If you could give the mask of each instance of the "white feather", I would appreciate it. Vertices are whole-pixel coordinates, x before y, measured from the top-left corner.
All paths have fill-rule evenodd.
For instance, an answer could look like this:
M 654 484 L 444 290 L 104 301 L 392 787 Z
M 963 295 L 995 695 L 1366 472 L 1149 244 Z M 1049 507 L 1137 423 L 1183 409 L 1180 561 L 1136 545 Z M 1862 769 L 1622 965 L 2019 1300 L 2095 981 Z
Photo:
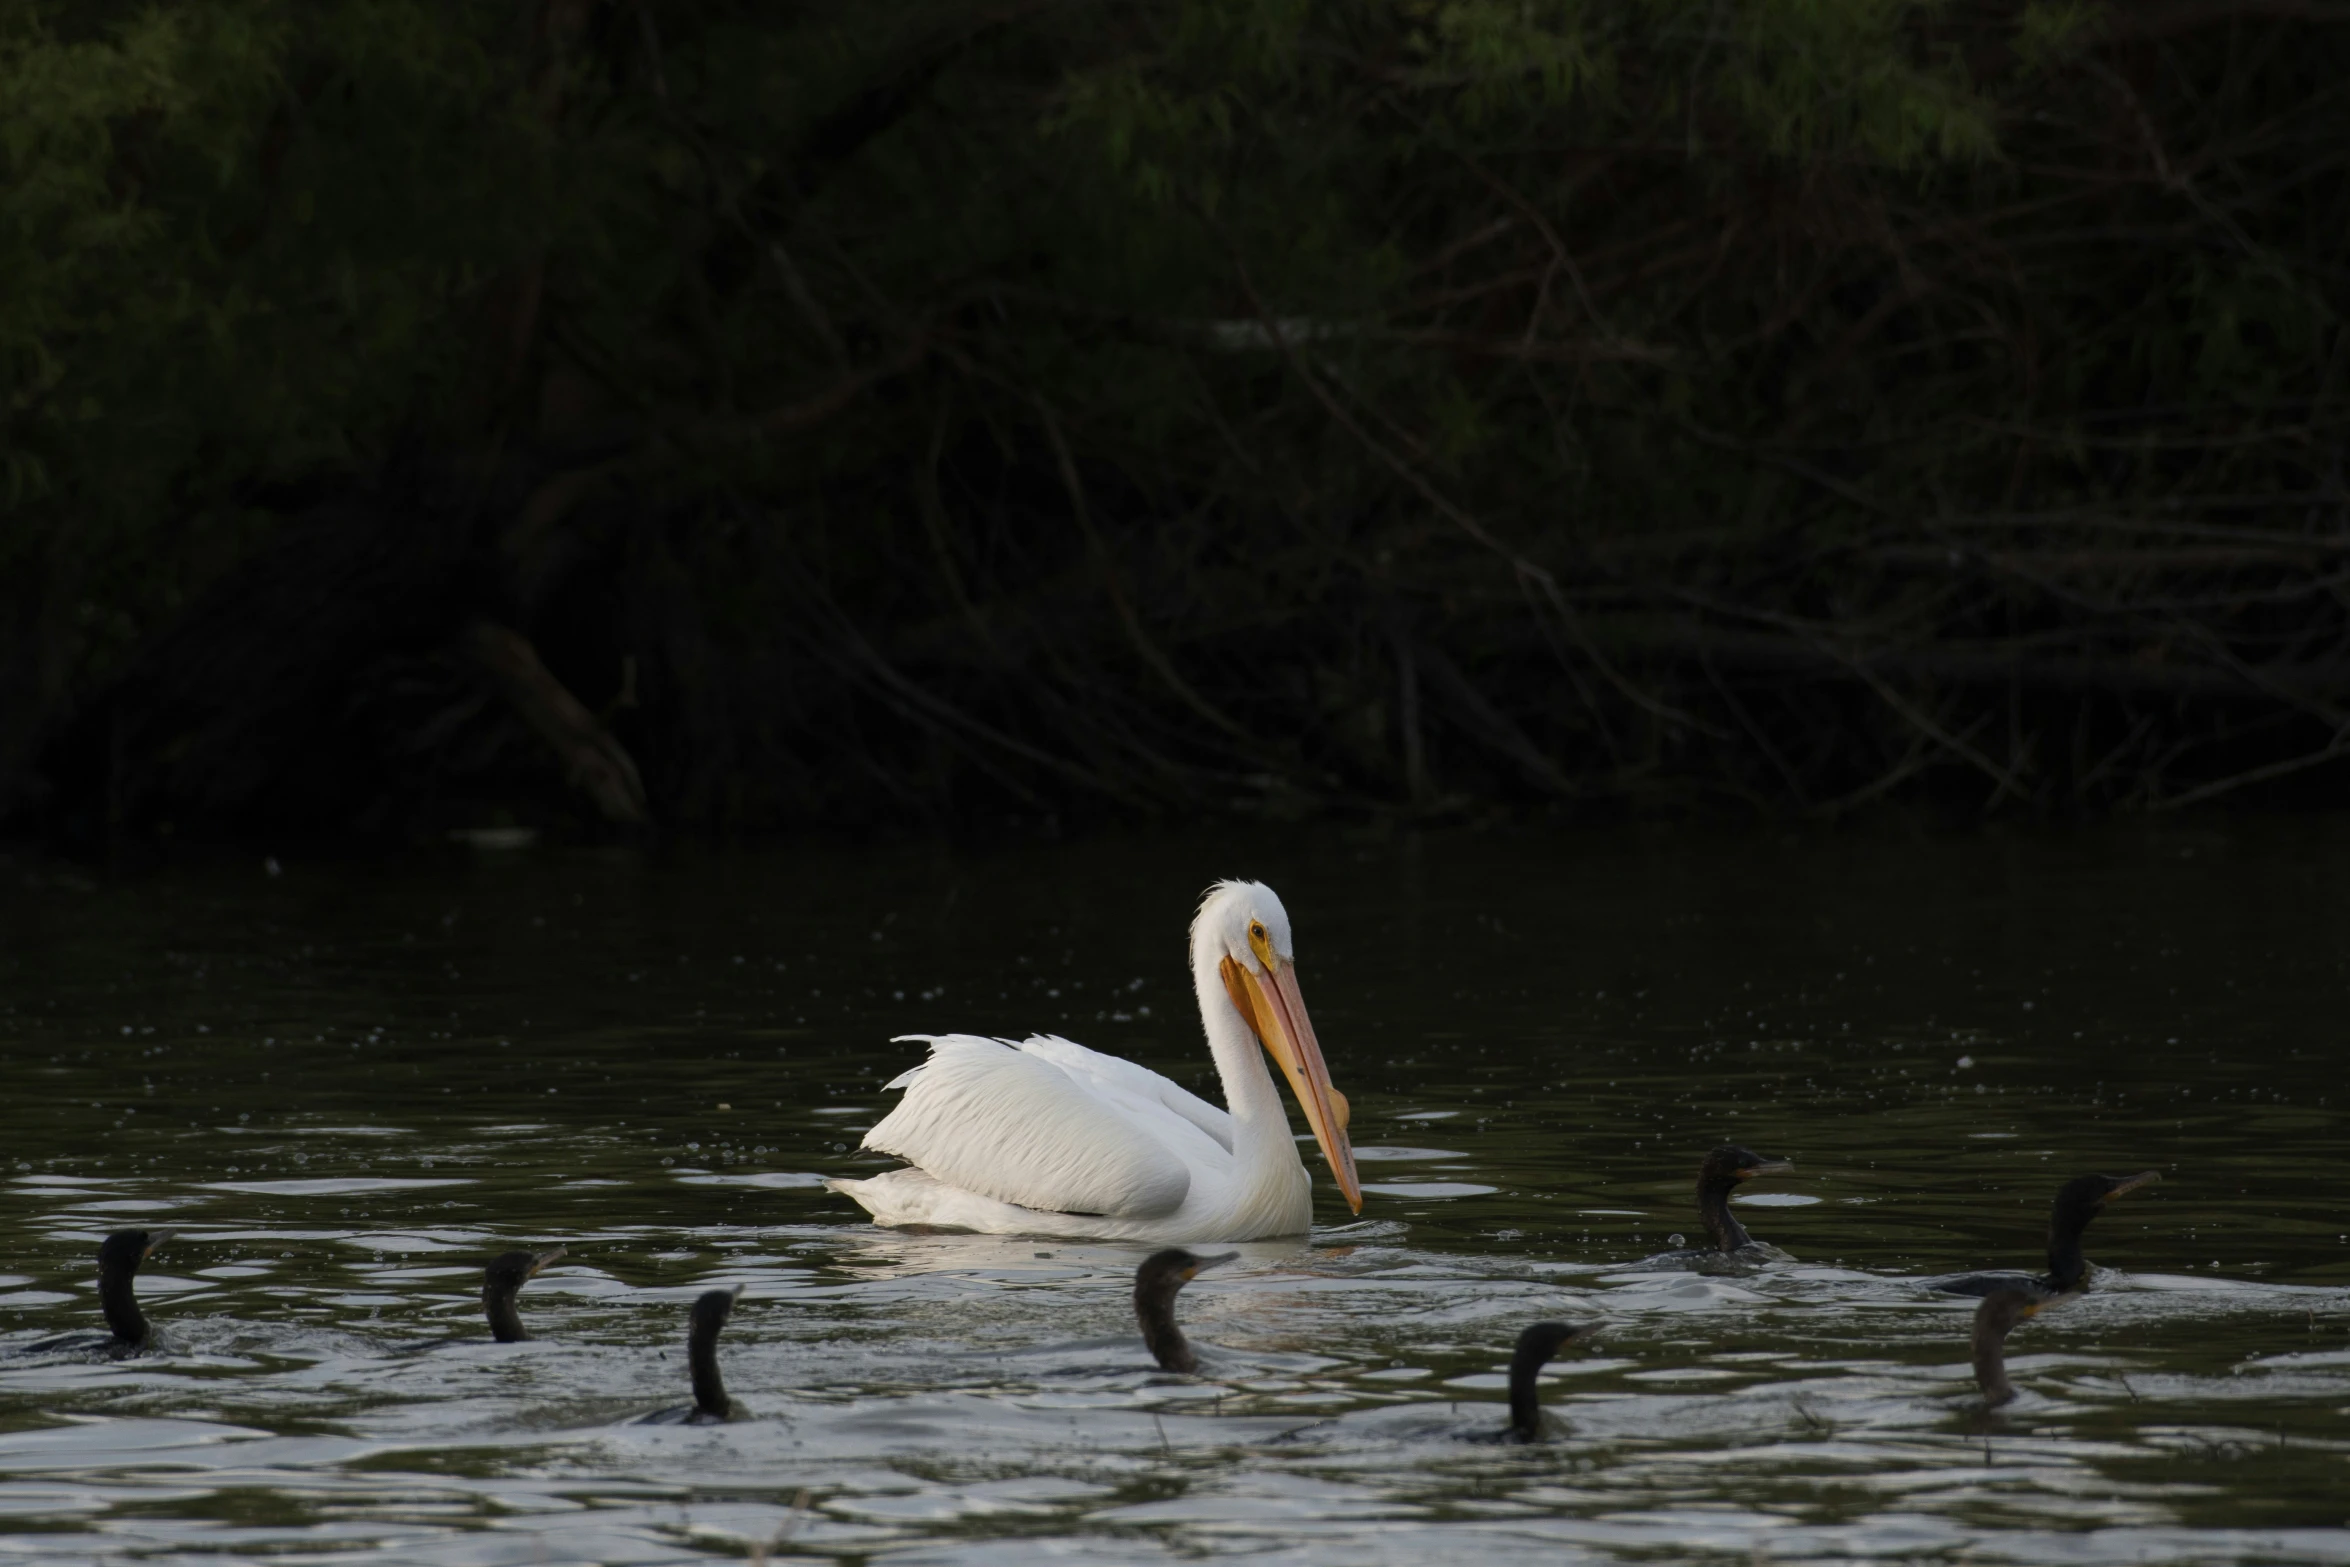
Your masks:
M 865 1135 L 864 1148 L 901 1157 L 951 1186 L 1026 1208 L 1127 1219 L 1160 1218 L 1179 1209 L 1190 1186 L 1190 1170 L 1164 1140 L 1172 1125 L 1202 1141 L 1207 1135 L 1174 1111 L 1121 1085 L 1080 1079 L 1048 1054 L 970 1035 L 914 1036 L 932 1045 L 929 1060 L 898 1079 L 906 1091 L 899 1105 Z
M 1212 1138 L 1227 1154 L 1234 1146 L 1230 1112 L 1202 1099 L 1162 1075 L 1127 1060 L 1098 1052 L 1058 1036 L 1042 1035 L 1025 1040 L 1018 1048 L 1027 1053 L 1042 1056 L 1073 1076 L 1103 1091 L 1127 1094 L 1142 1104 L 1168 1109 Z

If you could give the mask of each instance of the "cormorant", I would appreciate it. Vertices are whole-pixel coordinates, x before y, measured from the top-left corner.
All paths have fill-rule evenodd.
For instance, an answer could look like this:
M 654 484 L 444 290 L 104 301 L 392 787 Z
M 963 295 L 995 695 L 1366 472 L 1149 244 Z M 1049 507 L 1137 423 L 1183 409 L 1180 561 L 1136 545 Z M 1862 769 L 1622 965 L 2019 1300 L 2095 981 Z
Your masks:
M 1749 1233 L 1729 1210 L 1727 1197 L 1742 1182 L 1760 1176 L 1790 1173 L 1794 1167 L 1791 1161 L 1764 1156 L 1738 1145 L 1722 1145 L 1711 1152 L 1701 1164 L 1697 1185 L 1698 1203 L 1714 1252 L 1732 1253 L 1754 1243 Z
M 1173 1308 L 1176 1295 L 1199 1271 L 1236 1259 L 1238 1252 L 1228 1252 L 1203 1258 L 1181 1248 L 1169 1248 L 1150 1255 L 1136 1270 L 1133 1296 L 1135 1310 L 1145 1343 L 1162 1369 L 1183 1374 L 1196 1373 L 1198 1359 L 1175 1320 Z
M 47 1353 L 106 1349 L 117 1355 L 135 1353 L 148 1345 L 152 1331 L 138 1304 L 133 1286 L 137 1271 L 147 1256 L 174 1236 L 170 1230 L 126 1230 L 108 1235 L 97 1252 L 100 1306 L 110 1333 L 105 1335 L 84 1332 L 70 1333 L 29 1344 L 20 1353 Z
M 1972 1333 L 1973 1367 L 1986 1409 L 1996 1409 L 2012 1401 L 2018 1394 L 2006 1375 L 2004 1352 L 2005 1338 L 2019 1322 L 2047 1308 L 2073 1298 L 2071 1294 L 2052 1293 L 2035 1287 L 1995 1289 L 1983 1297 L 1974 1317 Z
M 1718 1258 L 1735 1256 L 1750 1247 L 1757 1248 L 1757 1255 L 1767 1255 L 1762 1243 L 1757 1243 L 1729 1209 L 1728 1197 L 1744 1180 L 1791 1172 L 1794 1167 L 1790 1161 L 1772 1158 L 1737 1145 L 1722 1145 L 1710 1152 L 1701 1163 L 1697 1183 L 1698 1208 L 1709 1238 L 1704 1247 L 1680 1247 L 1648 1257 L 1642 1266 L 1674 1266 L 1701 1265 Z
M 516 1298 L 521 1288 L 542 1269 L 567 1254 L 564 1247 L 558 1246 L 544 1252 L 510 1251 L 495 1258 L 486 1266 L 481 1299 L 493 1338 L 502 1343 L 525 1341 L 529 1338 L 517 1311 Z
M 1950 1293 L 1988 1297 L 1993 1291 L 2027 1289 L 2051 1296 L 2078 1292 L 2087 1286 L 2088 1266 L 2081 1241 L 2087 1227 L 2107 1203 L 2160 1179 L 2159 1171 L 2149 1170 L 2126 1178 L 2090 1173 L 2070 1180 L 2059 1189 L 2052 1207 L 2046 1246 L 2047 1273 L 2037 1277 L 2011 1272 L 1987 1273 L 1945 1277 L 1927 1281 L 1930 1288 Z
M 1510 1423 L 1501 1440 L 1528 1444 L 1541 1439 L 1542 1419 L 1539 1403 L 1538 1382 L 1540 1371 L 1567 1344 L 1588 1338 L 1598 1329 L 1598 1322 L 1572 1325 L 1549 1321 L 1534 1323 L 1521 1333 L 1514 1351 L 1509 1374 Z
M 115 1342 L 128 1346 L 142 1346 L 148 1341 L 151 1331 L 133 1291 L 136 1272 L 149 1254 L 173 1236 L 170 1230 L 144 1231 L 113 1232 L 102 1244 L 98 1253 L 99 1291 L 102 1312 Z
M 643 1417 L 639 1424 L 714 1424 L 729 1421 L 736 1411 L 724 1388 L 715 1353 L 716 1341 L 744 1287 L 739 1285 L 731 1289 L 715 1289 L 702 1293 L 691 1307 L 688 1351 L 691 1385 L 695 1401 L 693 1407 L 678 1406 Z

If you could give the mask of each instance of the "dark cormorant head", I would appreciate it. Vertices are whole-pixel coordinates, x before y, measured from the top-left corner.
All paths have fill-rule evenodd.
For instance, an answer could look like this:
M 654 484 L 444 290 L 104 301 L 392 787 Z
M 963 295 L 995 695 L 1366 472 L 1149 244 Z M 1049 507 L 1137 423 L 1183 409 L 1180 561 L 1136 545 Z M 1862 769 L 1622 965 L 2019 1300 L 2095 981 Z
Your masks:
M 126 1343 L 142 1343 L 150 1331 L 134 1296 L 133 1281 L 141 1264 L 152 1251 L 173 1237 L 170 1230 L 130 1230 L 111 1233 L 103 1242 L 97 1255 L 100 1300 L 103 1314 L 115 1338 Z
M 172 1238 L 173 1232 L 166 1230 L 127 1230 L 112 1233 L 103 1242 L 97 1254 L 98 1267 L 101 1279 L 117 1276 L 127 1279 L 135 1275 L 140 1265 L 151 1252 Z
M 1238 1258 L 1238 1252 L 1229 1252 L 1202 1257 L 1182 1248 L 1169 1248 L 1150 1255 L 1137 1269 L 1135 1287 L 1138 1300 L 1145 1297 L 1171 1302 L 1177 1293 L 1201 1271 Z
M 705 1292 L 696 1299 L 690 1313 L 690 1336 L 695 1339 L 714 1338 L 729 1320 L 733 1306 L 745 1288 L 739 1285 L 731 1289 L 716 1289 Z
M 1721 1145 L 1707 1155 L 1701 1165 L 1699 1177 L 1700 1191 L 1728 1192 L 1742 1182 L 1759 1176 L 1789 1173 L 1794 1167 L 1791 1161 L 1773 1158 L 1737 1145 Z
M 1589 1338 L 1598 1331 L 1599 1323 L 1571 1324 L 1549 1321 L 1534 1323 L 1520 1334 L 1509 1372 L 1511 1418 L 1509 1437 L 1526 1443 L 1540 1439 L 1541 1430 L 1538 1387 L 1540 1370 L 1567 1344 Z
M 1175 1297 L 1201 1270 L 1234 1260 L 1239 1253 L 1231 1252 L 1202 1257 L 1181 1248 L 1169 1248 L 1150 1255 L 1136 1270 L 1133 1305 L 1147 1346 L 1162 1369 L 1188 1374 L 1197 1371 L 1196 1356 L 1175 1321 L 1173 1310 Z
M 485 1312 L 494 1337 L 499 1342 L 516 1342 L 527 1338 L 516 1308 L 516 1297 L 521 1288 L 545 1267 L 566 1254 L 566 1248 L 558 1246 L 544 1252 L 510 1251 L 495 1258 L 486 1266 L 482 1296 Z
M 2160 1180 L 2159 1171 L 2149 1170 L 2127 1177 L 2091 1174 L 2079 1176 L 2067 1182 L 2058 1192 L 2052 1210 L 2052 1229 L 2080 1231 L 2109 1203 L 2131 1192 Z

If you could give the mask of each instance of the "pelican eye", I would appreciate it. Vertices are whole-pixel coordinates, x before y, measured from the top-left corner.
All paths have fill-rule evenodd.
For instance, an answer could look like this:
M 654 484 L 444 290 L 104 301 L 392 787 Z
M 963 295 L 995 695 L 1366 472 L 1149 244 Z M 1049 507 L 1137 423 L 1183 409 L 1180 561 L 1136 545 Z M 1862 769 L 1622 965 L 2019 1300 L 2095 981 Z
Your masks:
M 1273 972 L 1277 966 L 1266 929 L 1261 920 L 1251 919 L 1248 931 L 1250 947 L 1259 963 L 1267 973 Z

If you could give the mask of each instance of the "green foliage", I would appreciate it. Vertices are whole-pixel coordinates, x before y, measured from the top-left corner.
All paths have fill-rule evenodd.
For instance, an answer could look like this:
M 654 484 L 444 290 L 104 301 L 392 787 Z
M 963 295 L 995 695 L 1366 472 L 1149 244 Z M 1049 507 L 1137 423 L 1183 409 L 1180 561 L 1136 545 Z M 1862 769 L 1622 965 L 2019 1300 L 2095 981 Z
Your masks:
M 40 574 L 84 628 L 68 659 L 83 690 L 268 532 L 271 485 L 380 468 L 394 452 L 554 449 L 625 422 L 647 496 L 720 495 L 773 525 L 697 537 L 672 562 L 719 644 L 757 649 L 795 595 L 817 594 L 942 688 L 1033 658 L 1027 678 L 970 699 L 1048 747 L 1111 686 L 1148 693 L 1150 742 L 1106 726 L 1082 768 L 1145 796 L 1188 766 L 1395 779 L 1360 737 L 1395 734 L 1400 625 L 1426 625 L 1462 668 L 1541 667 L 1514 708 L 1456 720 L 1503 772 L 1580 748 L 1636 774 L 1693 734 L 1751 732 L 1687 675 L 1689 621 L 1822 647 L 1857 623 L 1926 641 L 2070 615 L 2014 583 L 1958 595 L 1867 562 L 1941 548 L 1948 519 L 2309 487 L 2305 437 L 2336 428 L 2344 46 L 2326 30 L 2131 44 L 2091 0 L 1191 0 L 1098 6 L 764 5 L 738 0 L 451 7 L 409 0 L 0 0 L 0 364 L 0 571 Z M 1248 637 L 1313 622 L 1331 661 L 1295 689 L 1228 677 Z M 1315 733 L 1291 708 L 1331 703 L 1322 760 L 1231 737 L 1253 724 Z M 2292 409 L 2220 443 L 2231 409 Z
M 488 278 L 560 232 L 552 141 L 511 103 L 510 83 L 494 56 L 502 31 L 472 10 L 390 0 L 214 0 L 171 6 L 10 0 L 0 13 L 0 173 L 11 194 L 0 220 L 0 356 L 9 380 L 8 418 L 0 443 L 6 486 L 0 562 L 57 572 L 59 589 L 93 607 L 92 623 L 150 624 L 241 548 L 251 532 L 237 496 L 256 485 L 370 459 L 402 430 L 434 425 L 432 402 L 472 360 L 458 316 Z
M 2097 9 L 2087 0 L 2031 0 L 2023 9 L 2017 23 L 2014 45 L 2019 62 L 2028 72 L 2053 68 L 2095 34 Z

